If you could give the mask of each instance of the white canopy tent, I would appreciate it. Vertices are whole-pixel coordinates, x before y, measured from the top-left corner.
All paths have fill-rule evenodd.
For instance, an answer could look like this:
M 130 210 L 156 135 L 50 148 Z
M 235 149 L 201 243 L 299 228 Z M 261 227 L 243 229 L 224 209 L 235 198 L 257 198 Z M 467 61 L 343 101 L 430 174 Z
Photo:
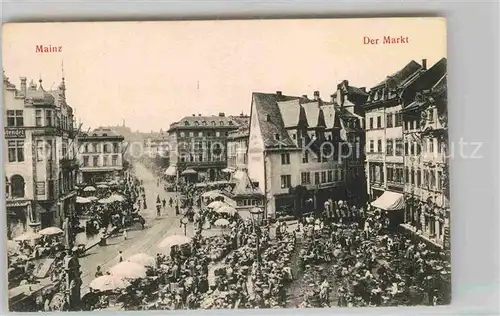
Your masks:
M 389 191 L 385 191 L 378 199 L 371 203 L 372 206 L 383 210 L 388 211 L 400 210 L 404 208 L 404 198 L 402 194 L 394 192 Z
M 164 174 L 167 176 L 175 176 L 176 174 L 176 167 L 174 166 L 170 166 L 165 170 Z

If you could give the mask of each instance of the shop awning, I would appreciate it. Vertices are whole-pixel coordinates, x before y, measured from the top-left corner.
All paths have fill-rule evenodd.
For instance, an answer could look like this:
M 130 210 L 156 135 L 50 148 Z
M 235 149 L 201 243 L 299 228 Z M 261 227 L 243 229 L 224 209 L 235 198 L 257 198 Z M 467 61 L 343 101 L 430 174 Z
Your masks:
M 233 168 L 228 167 L 221 170 L 221 171 L 225 173 L 231 173 L 235 171 L 235 169 Z
M 399 210 L 404 208 L 404 198 L 402 194 L 389 191 L 385 191 L 378 199 L 371 203 L 372 206 L 386 211 Z
M 185 170 L 182 173 L 182 175 L 193 175 L 198 173 L 193 169 L 189 168 Z
M 164 173 L 167 176 L 172 176 L 176 175 L 176 167 L 174 166 L 169 166 Z

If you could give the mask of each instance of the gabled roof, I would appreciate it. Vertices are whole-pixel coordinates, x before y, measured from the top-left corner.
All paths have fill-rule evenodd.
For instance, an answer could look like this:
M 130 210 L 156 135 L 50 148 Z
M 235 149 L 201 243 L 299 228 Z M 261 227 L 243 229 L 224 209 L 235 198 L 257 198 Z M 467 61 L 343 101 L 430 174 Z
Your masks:
M 399 86 L 405 82 L 405 81 L 422 68 L 420 64 L 413 60 L 410 61 L 410 62 L 401 69 L 391 75 L 387 76 L 387 78 L 381 82 L 375 85 L 372 89 L 378 88 L 378 87 L 386 84 L 389 79 L 391 79 L 395 82 L 397 86 Z
M 278 102 L 278 107 L 279 107 L 284 124 L 285 128 L 293 127 L 297 126 L 299 121 L 300 115 L 300 100 L 298 99 L 293 99 L 293 100 Z
M 278 101 L 288 101 L 298 99 L 298 97 L 289 96 L 266 93 L 254 92 L 252 95 L 252 101 L 256 110 L 263 141 L 266 148 L 296 148 L 296 145 L 290 137 L 285 127 L 278 104 Z M 278 134 L 279 139 L 275 138 Z
M 230 192 L 232 196 L 248 196 L 263 195 L 259 188 L 254 186 L 248 175 L 245 171 L 240 170 L 236 170 L 231 177 L 230 182 L 235 184 L 233 188 L 232 188 Z
M 313 128 L 318 126 L 318 120 L 320 112 L 320 105 L 318 101 L 311 101 L 313 102 L 302 103 L 302 107 L 304 108 L 307 120 L 308 126 Z
M 336 113 L 335 109 L 333 105 L 325 105 L 321 107 L 324 117 L 327 130 L 332 128 L 335 127 L 335 118 L 337 111 Z
M 438 95 L 442 93 L 446 92 L 447 88 L 447 73 L 445 73 L 432 88 L 431 90 L 434 94 Z

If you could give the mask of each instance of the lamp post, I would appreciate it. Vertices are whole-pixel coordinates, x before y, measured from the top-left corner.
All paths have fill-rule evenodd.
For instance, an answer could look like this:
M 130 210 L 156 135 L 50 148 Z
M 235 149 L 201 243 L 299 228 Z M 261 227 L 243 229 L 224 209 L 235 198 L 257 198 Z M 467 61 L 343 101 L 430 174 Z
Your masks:
M 261 261 L 260 248 L 260 242 L 261 232 L 260 225 L 262 222 L 262 216 L 263 212 L 262 209 L 258 208 L 252 208 L 250 211 L 252 218 L 253 229 L 255 233 L 257 238 L 256 243 L 257 258 L 257 262 L 260 266 Z
M 187 236 L 187 229 L 188 219 L 187 217 L 183 217 L 181 220 L 181 224 L 183 225 L 184 229 L 184 235 Z

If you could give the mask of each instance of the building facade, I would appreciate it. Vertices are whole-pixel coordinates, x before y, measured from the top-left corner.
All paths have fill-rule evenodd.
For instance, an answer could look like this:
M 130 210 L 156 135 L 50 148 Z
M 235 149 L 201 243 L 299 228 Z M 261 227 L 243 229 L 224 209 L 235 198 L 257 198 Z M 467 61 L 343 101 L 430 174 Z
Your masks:
M 405 200 L 406 204 L 405 219 L 405 227 L 441 247 L 448 247 L 449 241 L 449 214 L 448 147 L 447 118 L 447 90 L 446 59 L 443 59 L 430 68 L 426 78 L 422 77 L 422 81 L 426 83 L 411 102 L 404 108 L 405 167 L 406 180 L 405 187 Z
M 350 146 L 345 149 L 349 152 L 342 153 L 347 156 L 346 163 L 346 186 L 348 190 L 348 196 L 349 200 L 362 204 L 366 202 L 367 196 L 365 166 L 365 147 L 364 112 L 363 105 L 367 102 L 368 94 L 365 87 L 357 88 L 359 87 L 350 86 L 348 80 L 344 80 L 337 86 L 337 90 L 332 96 L 332 102 L 336 104 L 341 122 L 342 127 L 341 134 L 341 139 L 345 139 Z
M 404 149 L 402 108 L 405 101 L 402 97 L 402 91 L 411 91 L 411 85 L 426 69 L 426 61 L 424 60 L 421 65 L 413 60 L 400 70 L 372 88 L 369 93 L 367 101 L 363 107 L 365 111 L 366 155 L 367 189 L 373 206 L 388 212 L 394 225 L 403 221 L 404 197 Z M 411 93 L 407 93 L 404 98 L 411 99 Z
M 178 122 L 171 124 L 169 131 L 169 150 L 170 164 L 165 173 L 168 176 L 174 177 L 178 180 L 183 179 L 190 181 L 215 181 L 224 179 L 225 175 L 223 171 L 227 166 L 227 139 L 230 132 L 238 128 L 236 121 L 222 113 L 217 116 L 200 116 L 202 114 L 185 117 Z
M 89 133 L 80 133 L 78 138 L 79 148 L 78 158 L 80 165 L 79 182 L 91 185 L 100 182 L 120 179 L 123 173 L 123 147 L 124 137 L 116 133 L 111 129 L 102 127 L 96 129 Z
M 76 158 L 76 148 L 73 111 L 66 101 L 66 88 L 64 78 L 57 89 L 48 91 L 43 88 L 41 78 L 37 86 L 32 80 L 28 85 L 26 78 L 22 77 L 19 90 L 4 75 L 3 84 L 3 100 L 5 112 L 4 160 L 5 162 L 6 202 L 8 230 L 8 237 L 12 238 L 26 231 L 53 226 L 63 227 L 64 219 L 73 213 L 76 201 L 76 192 L 75 188 L 78 165 Z
M 248 162 L 248 155 L 247 155 L 249 135 L 249 127 L 250 117 L 246 115 L 242 114 L 236 117 L 232 117 L 239 125 L 238 129 L 233 131 L 229 132 L 228 136 L 227 153 L 227 172 L 233 172 L 236 170 L 246 170 Z
M 314 91 L 314 98 L 310 99 L 305 95 L 300 97 L 284 95 L 279 91 L 274 94 L 264 93 L 253 93 L 252 99 L 248 156 L 248 173 L 253 182 L 257 184 L 264 195 L 265 215 L 270 218 L 292 215 L 299 217 L 314 210 L 321 211 L 326 201 L 347 199 L 346 174 L 347 156 L 341 154 L 345 147 L 349 147 L 347 140 L 342 138 L 342 134 L 346 132 L 343 128 L 343 116 L 347 117 L 348 109 L 332 102 L 326 102 L 321 99 L 318 91 Z M 355 124 L 360 124 L 358 119 Z
M 370 90 L 369 97 L 365 105 L 366 144 L 368 192 L 373 201 L 371 205 L 386 212 L 395 226 L 405 221 L 405 217 L 408 216 L 407 205 L 408 190 L 414 190 L 414 185 L 409 184 L 413 181 L 419 187 L 425 176 L 421 168 L 425 155 L 423 144 L 416 140 L 421 136 L 414 132 L 421 129 L 420 116 L 416 120 L 413 108 L 423 92 L 432 87 L 444 74 L 446 70 L 446 60 L 442 59 L 428 69 L 425 58 L 421 65 L 412 60 L 403 68 Z

